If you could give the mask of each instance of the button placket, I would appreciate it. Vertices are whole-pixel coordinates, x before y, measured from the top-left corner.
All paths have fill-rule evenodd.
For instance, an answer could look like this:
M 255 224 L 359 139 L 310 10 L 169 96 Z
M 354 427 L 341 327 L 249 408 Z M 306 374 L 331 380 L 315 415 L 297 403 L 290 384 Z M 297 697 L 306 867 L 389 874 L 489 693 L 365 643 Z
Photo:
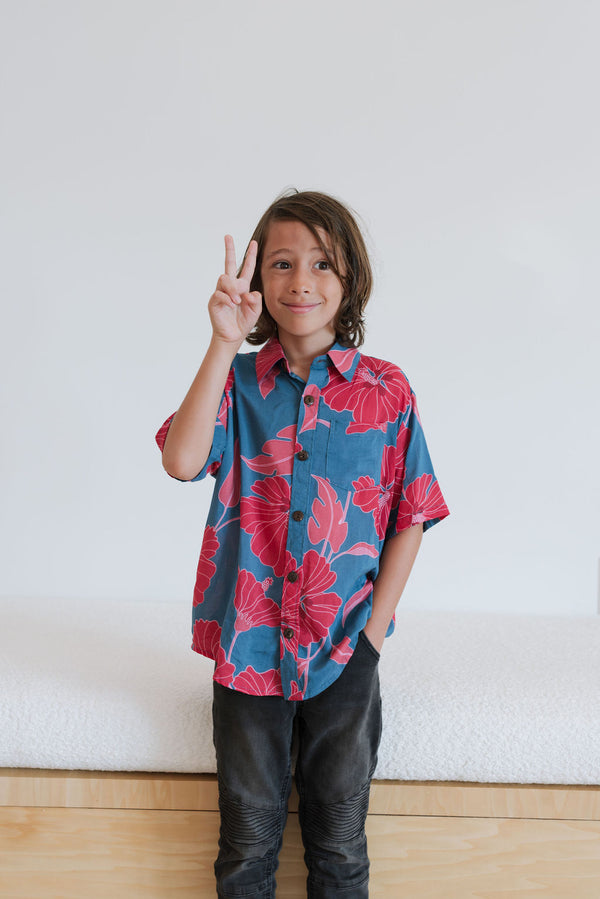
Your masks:
M 288 645 L 280 663 L 283 682 L 301 682 L 298 670 L 297 645 L 299 630 L 300 595 L 302 590 L 302 575 L 301 568 L 306 538 L 306 527 L 297 527 L 294 523 L 306 522 L 309 499 L 313 483 L 312 474 L 314 461 L 319 455 L 315 456 L 313 452 L 317 430 L 313 421 L 317 414 L 320 384 L 312 380 L 307 384 L 298 406 L 296 448 L 291 475 L 291 485 L 289 515 L 291 519 L 287 537 L 286 548 L 291 557 L 291 563 L 299 567 L 286 572 L 284 583 L 281 616 L 281 639 Z M 324 383 L 328 372 L 324 370 L 319 376 Z

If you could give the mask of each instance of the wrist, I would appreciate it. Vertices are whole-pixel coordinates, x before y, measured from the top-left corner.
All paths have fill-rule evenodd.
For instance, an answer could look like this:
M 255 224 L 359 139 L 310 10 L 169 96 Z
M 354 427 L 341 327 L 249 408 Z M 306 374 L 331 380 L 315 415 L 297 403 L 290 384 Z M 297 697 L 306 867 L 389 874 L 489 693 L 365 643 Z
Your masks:
M 209 346 L 209 352 L 213 355 L 218 356 L 231 363 L 244 342 L 244 338 L 236 340 L 227 340 L 218 336 L 213 333 Z

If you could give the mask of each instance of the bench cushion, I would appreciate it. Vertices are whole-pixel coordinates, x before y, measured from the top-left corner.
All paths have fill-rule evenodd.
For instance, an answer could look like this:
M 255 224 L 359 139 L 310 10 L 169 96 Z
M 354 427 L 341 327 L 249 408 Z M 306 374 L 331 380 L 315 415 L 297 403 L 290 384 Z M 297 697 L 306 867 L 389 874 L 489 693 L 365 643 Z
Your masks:
M 399 611 L 395 636 L 386 641 L 381 664 L 384 728 L 376 777 L 381 779 L 583 784 L 600 784 L 600 618 Z M 212 662 L 190 651 L 190 602 L 161 602 L 3 599 L 0 644 L 0 765 L 8 767 L 215 773 L 211 728 Z

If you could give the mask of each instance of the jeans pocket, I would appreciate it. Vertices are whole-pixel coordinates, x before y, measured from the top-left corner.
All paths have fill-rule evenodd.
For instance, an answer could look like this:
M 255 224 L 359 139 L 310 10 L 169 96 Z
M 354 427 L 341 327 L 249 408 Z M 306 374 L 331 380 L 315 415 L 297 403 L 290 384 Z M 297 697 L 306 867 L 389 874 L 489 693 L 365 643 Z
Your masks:
M 362 640 L 365 646 L 368 650 L 375 658 L 379 662 L 381 655 L 368 638 L 363 630 L 359 634 L 359 640 L 363 639 Z

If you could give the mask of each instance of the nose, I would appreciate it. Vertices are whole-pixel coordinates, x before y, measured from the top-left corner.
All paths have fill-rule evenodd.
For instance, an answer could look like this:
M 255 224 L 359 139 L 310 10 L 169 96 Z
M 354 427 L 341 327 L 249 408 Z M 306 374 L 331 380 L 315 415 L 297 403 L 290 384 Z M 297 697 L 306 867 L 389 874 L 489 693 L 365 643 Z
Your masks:
M 312 289 L 312 282 L 310 277 L 306 271 L 298 270 L 294 275 L 290 282 L 290 292 L 296 295 L 309 294 Z

